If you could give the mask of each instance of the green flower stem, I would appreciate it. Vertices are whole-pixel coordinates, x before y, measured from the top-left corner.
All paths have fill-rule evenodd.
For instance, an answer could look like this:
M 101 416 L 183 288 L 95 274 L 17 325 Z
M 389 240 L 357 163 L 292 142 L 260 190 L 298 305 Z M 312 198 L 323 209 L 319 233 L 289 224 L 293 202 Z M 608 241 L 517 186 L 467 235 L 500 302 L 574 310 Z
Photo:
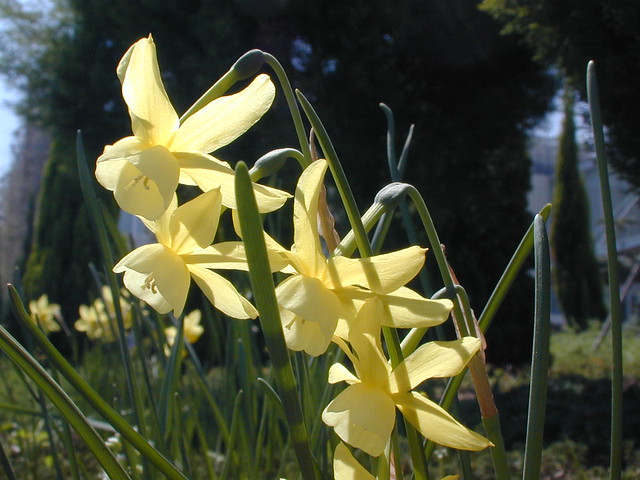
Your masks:
M 531 369 L 528 415 L 523 474 L 523 480 L 536 480 L 540 478 L 541 461 L 543 441 L 545 410 L 547 394 L 547 377 L 549 365 L 550 321 L 550 296 L 551 292 L 549 244 L 543 218 L 537 214 L 534 221 L 535 290 L 534 334 Z
M 320 477 L 312 455 L 293 370 L 284 339 L 272 275 L 268 259 L 261 218 L 258 210 L 247 167 L 243 162 L 239 162 L 236 167 L 235 185 L 238 202 L 238 215 L 245 245 L 251 283 L 266 344 L 272 364 L 277 386 L 282 400 L 294 447 L 303 479 L 314 480 Z
M 123 438 L 129 442 L 152 464 L 170 480 L 186 480 L 185 476 L 180 472 L 165 458 L 117 412 L 82 378 L 57 350 L 49 340 L 31 320 L 14 286 L 10 285 L 8 287 L 13 309 L 16 317 L 27 330 L 51 363 L 78 393 L 121 434 Z
M 132 381 L 134 377 L 130 354 L 126 343 L 124 322 L 119 300 L 120 292 L 116 277 L 111 268 L 114 263 L 113 255 L 107 232 L 106 226 L 100 211 L 98 200 L 87 165 L 81 133 L 79 130 L 76 136 L 76 152 L 78 171 L 81 188 L 90 220 L 96 233 L 104 261 L 106 277 L 114 300 L 113 304 L 119 335 L 117 335 L 120 354 L 123 360 L 127 390 L 134 407 L 133 410 L 135 421 L 143 437 L 147 436 L 143 403 L 137 382 Z
M 116 480 L 130 480 L 130 478 L 119 463 L 113 454 L 106 446 L 100 436 L 88 422 L 86 418 L 67 394 L 50 376 L 44 369 L 4 328 L 0 326 L 0 347 L 22 371 L 30 377 L 38 387 L 49 399 L 81 437 L 84 443 L 93 453 L 104 469 L 109 478 Z
M 361 218 L 362 223 L 366 232 L 369 232 L 385 213 L 392 211 L 392 208 L 379 202 L 374 202 Z M 343 256 L 351 256 L 357 247 L 355 234 L 353 228 L 343 237 L 340 243 L 332 253 L 332 256 L 340 255 Z
M 615 228 L 605 151 L 605 147 L 598 88 L 594 61 L 590 61 L 587 68 L 587 88 L 592 124 L 601 191 L 607 244 L 608 273 L 612 340 L 612 391 L 611 414 L 610 475 L 611 480 L 617 480 L 621 479 L 622 461 L 622 394 L 623 370 L 621 312 L 618 265 Z
M 273 70 L 276 74 L 282 88 L 288 107 L 290 111 L 296 132 L 300 146 L 302 152 L 306 161 L 305 167 L 309 165 L 313 160 L 311 156 L 310 148 L 306 133 L 300 112 L 289 80 L 284 69 L 280 63 L 275 57 L 268 53 L 264 53 L 265 61 Z

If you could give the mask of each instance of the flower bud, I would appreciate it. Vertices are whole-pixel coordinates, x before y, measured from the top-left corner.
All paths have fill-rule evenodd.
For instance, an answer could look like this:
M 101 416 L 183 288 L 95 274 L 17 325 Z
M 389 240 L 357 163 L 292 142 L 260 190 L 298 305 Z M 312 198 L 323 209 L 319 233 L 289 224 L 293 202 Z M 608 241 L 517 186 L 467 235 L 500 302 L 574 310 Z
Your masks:
M 290 148 L 281 148 L 268 152 L 257 160 L 256 161 L 250 171 L 250 175 L 253 180 L 269 176 L 277 172 L 281 168 L 282 168 L 288 158 L 295 158 L 296 151 Z
M 250 77 L 256 74 L 262 67 L 265 61 L 263 52 L 258 49 L 253 49 L 241 56 L 230 69 L 237 75 L 237 80 L 242 80 Z
M 376 196 L 374 201 L 383 205 L 387 211 L 396 208 L 408 193 L 409 188 L 412 187 L 409 184 L 397 182 L 392 183 L 387 185 L 380 190 Z

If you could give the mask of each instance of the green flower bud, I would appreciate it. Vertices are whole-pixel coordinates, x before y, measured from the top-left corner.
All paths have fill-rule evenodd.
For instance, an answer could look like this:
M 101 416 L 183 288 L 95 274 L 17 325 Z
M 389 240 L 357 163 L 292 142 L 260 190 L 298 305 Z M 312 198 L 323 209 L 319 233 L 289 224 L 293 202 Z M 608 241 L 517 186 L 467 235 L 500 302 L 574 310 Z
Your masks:
M 260 49 L 253 49 L 246 53 L 237 60 L 231 69 L 237 76 L 237 80 L 242 80 L 250 77 L 256 74 L 262 67 L 265 61 L 264 54 Z

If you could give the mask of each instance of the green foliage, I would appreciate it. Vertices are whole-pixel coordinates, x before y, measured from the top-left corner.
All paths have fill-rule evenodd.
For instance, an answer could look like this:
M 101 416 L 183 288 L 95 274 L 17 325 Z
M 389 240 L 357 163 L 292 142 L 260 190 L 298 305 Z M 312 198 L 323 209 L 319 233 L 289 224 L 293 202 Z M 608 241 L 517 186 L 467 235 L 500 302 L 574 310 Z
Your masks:
M 556 180 L 553 198 L 554 212 L 552 223 L 552 248 L 555 260 L 554 274 L 556 291 L 564 314 L 571 325 L 581 328 L 585 328 L 589 319 L 603 319 L 606 314 L 602 299 L 602 288 L 599 278 L 598 266 L 594 255 L 590 230 L 588 202 L 578 167 L 578 152 L 575 137 L 575 125 L 572 92 L 565 94 L 565 115 L 556 170 Z
M 524 36 L 527 44 L 533 48 L 537 58 L 549 67 L 558 67 L 580 91 L 582 98 L 586 100 L 585 65 L 593 59 L 598 69 L 598 81 L 601 86 L 603 122 L 608 128 L 612 166 L 636 187 L 640 189 L 640 137 L 636 134 L 640 128 L 640 120 L 637 114 L 640 103 L 640 95 L 634 81 L 640 74 L 640 32 L 637 24 L 640 13 L 640 3 L 634 0 L 619 0 L 608 2 L 597 0 L 586 0 L 578 2 L 570 0 L 483 0 L 481 7 L 504 24 L 503 33 Z

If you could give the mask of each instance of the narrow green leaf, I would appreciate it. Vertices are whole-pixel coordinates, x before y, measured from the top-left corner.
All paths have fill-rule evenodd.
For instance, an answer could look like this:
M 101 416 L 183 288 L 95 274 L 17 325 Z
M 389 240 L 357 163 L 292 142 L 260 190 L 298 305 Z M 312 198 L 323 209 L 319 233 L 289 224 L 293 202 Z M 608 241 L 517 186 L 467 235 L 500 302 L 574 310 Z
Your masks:
M 603 126 L 601 117 L 599 95 L 594 62 L 590 61 L 587 68 L 587 88 L 595 146 L 603 209 L 607 247 L 607 256 L 612 342 L 612 391 L 611 414 L 610 473 L 611 480 L 617 480 L 621 479 L 622 461 L 623 373 L 622 340 L 622 328 L 621 324 L 622 312 L 620 297 L 619 277 L 615 229 L 607 164 L 606 159 Z
M 534 222 L 535 291 L 534 332 L 528 414 L 523 475 L 523 480 L 536 480 L 540 478 L 541 461 L 544 431 L 544 424 L 547 389 L 547 380 L 549 363 L 550 323 L 550 298 L 551 290 L 549 245 L 543 217 L 536 215 Z
M 251 282 L 257 308 L 260 313 L 259 317 L 267 347 L 273 367 L 276 384 L 280 393 L 298 462 L 303 478 L 310 480 L 317 478 L 317 469 L 310 448 L 309 441 L 293 371 L 285 341 L 276 298 L 274 284 L 268 259 L 261 218 L 257 206 L 247 167 L 242 161 L 236 167 L 235 187 L 238 204 L 238 213 L 245 246 Z
M 11 359 L 17 365 L 28 375 L 60 412 L 82 439 L 84 443 L 95 456 L 109 477 L 114 480 L 130 480 L 130 478 L 118 462 L 113 454 L 106 446 L 102 439 L 89 423 L 74 403 L 63 390 L 49 375 L 42 367 L 9 333 L 5 328 L 0 326 L 0 347 Z
M 12 305 L 16 317 L 28 331 L 38 346 L 47 357 L 52 366 L 58 370 L 78 393 L 121 434 L 123 438 L 129 442 L 162 473 L 171 480 L 188 480 L 185 476 L 161 454 L 117 412 L 81 377 L 51 343 L 30 318 L 14 286 L 8 285 Z

